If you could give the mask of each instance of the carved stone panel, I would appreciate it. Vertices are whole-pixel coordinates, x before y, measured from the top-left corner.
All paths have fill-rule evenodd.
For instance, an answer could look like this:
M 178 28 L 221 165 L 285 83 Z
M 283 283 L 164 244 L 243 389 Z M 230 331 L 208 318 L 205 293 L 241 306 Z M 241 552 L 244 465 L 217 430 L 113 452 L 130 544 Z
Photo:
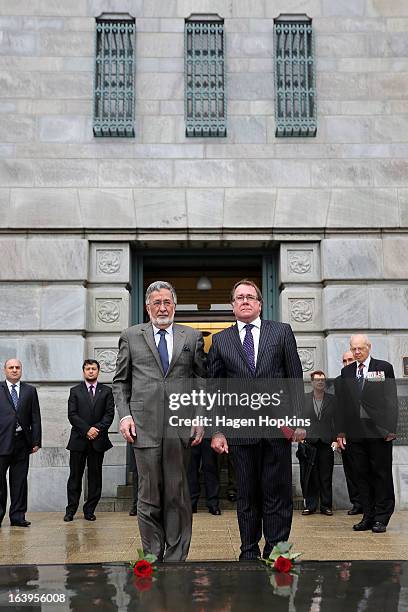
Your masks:
M 291 322 L 304 323 L 308 322 L 313 320 L 314 312 L 314 299 L 293 299 L 289 298 L 289 313 Z
M 295 331 L 322 331 L 322 311 L 321 307 L 322 293 L 322 289 L 303 287 L 301 288 L 285 288 L 280 295 L 281 311 L 281 315 L 282 321 L 290 324 Z
M 116 362 L 118 350 L 118 344 L 119 334 L 107 334 L 88 337 L 86 340 L 86 345 L 87 357 L 96 359 L 100 364 L 101 367 L 99 377 L 99 381 L 107 383 L 112 383 L 116 367 Z
M 100 363 L 100 369 L 101 373 L 111 375 L 115 372 L 118 349 L 108 348 L 105 347 L 101 348 L 94 348 L 94 356 L 96 360 Z
M 128 243 L 90 243 L 90 260 L 89 281 L 96 283 L 130 283 L 130 249 Z
M 129 292 L 125 289 L 97 288 L 99 289 L 88 289 L 88 316 L 87 331 L 94 332 L 119 332 L 129 326 Z
M 320 258 L 319 243 L 282 243 L 280 251 L 280 282 L 284 284 L 289 283 L 299 283 L 320 282 L 321 278 L 320 271 Z
M 298 352 L 302 366 L 302 369 L 304 373 L 312 372 L 315 368 L 315 363 L 316 359 L 315 352 L 315 347 L 305 347 L 300 349 L 299 347 Z
M 310 380 L 310 373 L 319 369 L 325 371 L 324 346 L 323 341 L 323 337 L 307 335 L 308 336 L 297 336 L 298 353 L 301 361 L 304 377 L 306 380 Z

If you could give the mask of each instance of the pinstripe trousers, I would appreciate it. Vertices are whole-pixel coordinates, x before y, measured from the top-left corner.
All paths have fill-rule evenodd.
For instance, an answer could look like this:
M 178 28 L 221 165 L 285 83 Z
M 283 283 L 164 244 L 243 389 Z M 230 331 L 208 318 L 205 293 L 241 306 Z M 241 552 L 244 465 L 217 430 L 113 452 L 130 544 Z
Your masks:
M 267 557 L 276 543 L 288 540 L 291 527 L 293 510 L 292 485 L 291 442 L 281 439 L 264 439 L 255 444 L 241 445 L 231 445 L 230 449 L 233 457 L 237 482 L 237 515 L 241 540 L 241 549 L 240 560 L 252 560 L 261 557 L 259 543 L 263 532 L 265 539 L 265 545 L 262 556 Z

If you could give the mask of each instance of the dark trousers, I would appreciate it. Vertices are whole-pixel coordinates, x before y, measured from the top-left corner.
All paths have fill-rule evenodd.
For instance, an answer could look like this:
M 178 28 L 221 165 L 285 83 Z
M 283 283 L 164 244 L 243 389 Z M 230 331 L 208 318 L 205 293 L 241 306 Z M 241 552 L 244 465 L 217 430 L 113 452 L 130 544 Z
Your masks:
M 200 495 L 200 483 L 199 472 L 201 467 L 204 477 L 206 496 L 206 503 L 208 508 L 219 508 L 219 499 L 220 487 L 217 458 L 217 454 L 211 448 L 211 444 L 209 439 L 203 439 L 200 445 L 190 447 L 190 458 L 187 475 L 192 505 L 196 505 Z
M 67 493 L 68 503 L 66 508 L 66 512 L 74 515 L 77 511 L 82 490 L 82 481 L 86 463 L 88 468 L 88 495 L 83 507 L 83 512 L 86 516 L 94 514 L 95 509 L 100 499 L 102 490 L 102 468 L 104 452 L 96 452 L 90 444 L 85 451 L 70 451 L 70 473 L 67 484 Z
M 316 450 L 316 455 L 314 464 L 311 471 L 307 487 L 307 494 L 305 500 L 305 507 L 312 511 L 316 511 L 320 498 L 320 509 L 332 509 L 332 480 L 334 461 L 334 454 L 330 443 L 326 443 L 319 440 L 315 442 L 309 442 Z
M 263 532 L 265 539 L 264 557 L 268 556 L 276 543 L 288 540 L 290 532 L 293 512 L 291 446 L 290 441 L 278 439 L 263 440 L 256 444 L 230 446 L 235 468 L 237 483 L 237 514 L 241 540 L 241 549 L 240 560 L 250 560 L 257 559 L 260 555 L 259 543 Z
M 27 496 L 28 492 L 27 481 L 30 454 L 26 444 L 24 434 L 18 434 L 15 438 L 14 448 L 12 454 L 8 455 L 0 455 L 0 525 L 6 512 L 7 498 L 7 470 L 9 470 L 9 474 L 10 496 L 11 502 L 9 510 L 9 516 L 11 521 L 19 522 L 25 519 L 25 514 L 27 510 Z
M 376 438 L 365 438 L 367 439 L 349 440 L 348 444 L 356 471 L 357 484 L 360 492 L 361 503 L 365 520 L 372 522 L 378 521 L 387 525 L 394 510 L 395 501 L 392 471 L 392 442 L 386 442 L 382 439 Z
M 356 474 L 356 469 L 353 464 L 351 454 L 347 444 L 346 449 L 341 453 L 342 457 L 343 467 L 346 480 L 347 488 L 350 501 L 353 507 L 361 507 L 360 495 L 357 483 Z
M 132 500 L 131 509 L 133 512 L 137 512 L 138 492 L 138 473 L 134 454 L 133 450 L 133 446 L 129 445 L 130 446 L 129 463 L 129 469 L 132 473 Z
M 237 491 L 236 482 L 235 472 L 233 463 L 232 456 L 229 454 L 222 453 L 217 456 L 218 470 L 219 478 L 221 482 L 221 473 L 225 465 L 227 470 L 227 486 L 226 491 L 227 495 L 236 495 Z

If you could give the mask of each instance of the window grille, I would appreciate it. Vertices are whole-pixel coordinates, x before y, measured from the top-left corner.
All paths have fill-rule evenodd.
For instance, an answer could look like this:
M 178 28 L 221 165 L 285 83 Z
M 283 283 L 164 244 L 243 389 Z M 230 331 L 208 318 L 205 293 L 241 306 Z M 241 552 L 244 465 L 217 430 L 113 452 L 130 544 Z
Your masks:
M 95 62 L 94 93 L 94 112 L 93 127 L 94 135 L 98 137 L 134 137 L 134 86 L 135 36 L 135 19 L 127 14 L 104 14 L 96 19 Z
M 226 137 L 226 106 L 225 83 L 225 51 L 224 20 L 217 15 L 191 15 L 185 22 L 185 109 L 186 137 Z
M 284 137 L 315 136 L 317 131 L 315 74 L 314 57 L 314 42 L 312 26 L 312 20 L 305 15 L 280 15 L 274 22 L 275 81 L 275 105 L 276 137 Z

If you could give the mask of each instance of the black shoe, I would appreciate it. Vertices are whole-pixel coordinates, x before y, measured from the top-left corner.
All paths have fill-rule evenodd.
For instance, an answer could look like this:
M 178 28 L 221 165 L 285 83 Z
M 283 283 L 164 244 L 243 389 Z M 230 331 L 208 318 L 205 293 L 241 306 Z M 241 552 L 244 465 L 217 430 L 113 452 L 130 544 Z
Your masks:
M 73 521 L 73 515 L 70 513 L 66 513 L 63 520 L 65 521 L 63 522 L 69 522 Z
M 312 510 L 305 508 L 302 512 L 301 514 L 304 516 L 308 516 L 313 514 L 317 511 L 313 510 Z
M 367 531 L 372 529 L 373 524 L 371 521 L 362 519 L 363 520 L 353 526 L 353 530 L 356 531 Z
M 363 511 L 362 507 L 353 505 L 353 506 L 347 513 L 347 514 L 352 516 L 354 515 L 363 514 Z
M 31 525 L 31 522 L 26 520 L 21 520 L 23 521 L 12 521 L 10 522 L 11 526 L 23 527 L 27 527 Z
M 377 533 L 382 533 L 386 532 L 386 525 L 378 521 L 375 521 L 372 527 L 372 532 Z
M 131 509 L 129 512 L 129 516 L 137 516 L 137 509 L 135 508 Z
M 96 520 L 96 516 L 93 514 L 91 515 L 84 515 L 84 519 L 88 521 L 94 521 Z
M 327 508 L 322 508 L 320 511 L 321 514 L 328 516 L 333 516 L 333 511 L 331 509 Z
M 192 514 L 196 514 L 197 512 L 197 503 L 193 503 L 195 504 L 192 504 Z
M 213 507 L 209 508 L 209 513 L 210 513 L 217 516 L 221 515 L 221 511 L 219 507 Z
M 228 493 L 227 495 L 227 499 L 231 502 L 236 502 L 237 500 L 237 495 L 234 493 Z

